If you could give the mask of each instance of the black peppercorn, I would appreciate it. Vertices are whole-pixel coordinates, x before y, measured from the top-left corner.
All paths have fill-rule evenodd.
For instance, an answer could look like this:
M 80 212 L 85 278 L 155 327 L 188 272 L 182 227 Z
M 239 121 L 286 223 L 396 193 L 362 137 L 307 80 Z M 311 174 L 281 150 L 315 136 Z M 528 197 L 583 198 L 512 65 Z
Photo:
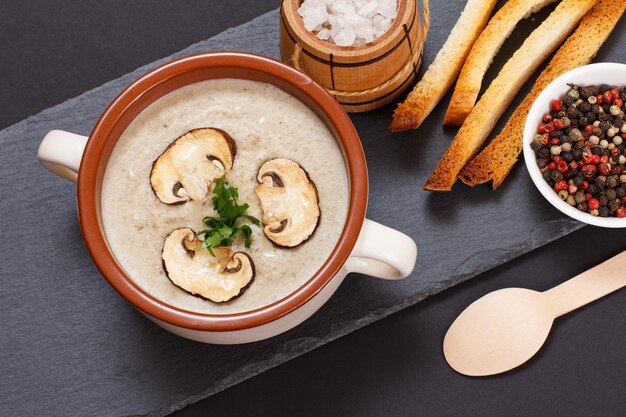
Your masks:
M 557 182 L 563 179 L 563 175 L 560 171 L 556 170 L 554 171 L 552 171 L 550 176 L 553 181 Z
M 615 189 L 616 191 L 616 197 L 620 199 L 621 199 L 626 196 L 626 188 L 622 187 L 620 187 Z
M 606 181 L 606 186 L 609 188 L 615 188 L 619 183 L 619 178 L 615 175 L 611 175 L 613 176 L 608 177 Z
M 591 150 L 592 154 L 599 155 L 601 156 L 602 155 L 602 151 L 603 149 L 599 146 L 593 146 Z
M 598 200 L 601 206 L 606 206 L 608 204 L 609 200 L 607 196 L 605 195 L 600 195 L 598 198 Z
M 588 204 L 585 200 L 577 205 L 577 207 L 580 211 L 584 211 L 584 212 L 588 211 Z
M 584 177 L 580 175 L 578 175 L 572 179 L 573 183 L 576 187 L 579 187 L 583 185 Z
M 597 185 L 593 183 L 589 183 L 589 185 L 587 189 L 587 193 L 588 192 L 593 195 L 594 193 L 595 195 L 598 191 L 598 187 Z
M 609 213 L 609 208 L 605 206 L 601 206 L 599 209 L 599 216 L 604 217 L 608 217 Z
M 561 155 L 562 159 L 566 162 L 568 163 L 573 161 L 573 156 L 571 152 L 562 152 Z
M 607 131 L 608 130 L 610 126 L 609 125 L 606 121 L 601 121 L 598 127 L 600 128 L 603 133 Z
M 591 111 L 588 111 L 585 115 L 585 116 L 590 124 L 594 123 L 597 119 L 597 115 Z
M 577 118 L 579 116 L 579 112 L 578 111 L 575 107 L 571 106 L 572 107 L 569 107 L 567 111 L 568 113 L 568 117 L 571 119 Z
M 591 104 L 589 102 L 585 101 L 577 105 L 578 111 L 579 110 L 584 113 L 585 113 L 589 112 L 591 108 Z
M 546 167 L 547 165 L 546 159 L 542 158 L 538 158 L 540 159 L 537 159 L 537 164 L 540 169 L 542 169 Z
M 537 153 L 539 157 L 546 158 L 550 156 L 550 149 L 546 147 L 542 147 Z
M 609 200 L 613 200 L 616 198 L 616 194 L 617 194 L 615 189 L 609 189 L 606 191 L 606 195 Z
M 551 177 L 551 172 L 548 170 L 547 170 L 543 172 L 542 175 L 545 181 L 550 181 Z
M 577 161 L 581 159 L 582 155 L 582 151 L 579 149 L 575 149 L 572 151 L 573 159 Z

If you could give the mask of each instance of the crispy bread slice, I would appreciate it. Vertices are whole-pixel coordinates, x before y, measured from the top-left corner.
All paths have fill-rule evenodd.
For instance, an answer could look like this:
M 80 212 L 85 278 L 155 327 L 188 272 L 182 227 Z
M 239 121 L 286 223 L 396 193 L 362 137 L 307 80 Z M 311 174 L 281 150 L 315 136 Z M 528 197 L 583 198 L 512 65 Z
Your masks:
M 422 78 L 404 102 L 398 106 L 394 113 L 390 129 L 395 132 L 410 129 L 414 129 L 419 126 L 445 94 L 457 77 L 466 58 L 473 44 L 486 24 L 497 0 L 468 0 L 466 5 L 460 17 L 443 46 Z
M 443 124 L 451 126 L 461 126 L 464 121 L 474 106 L 478 97 L 484 75 L 504 42 L 512 33 L 518 22 L 557 0 L 509 0 L 491 19 L 484 30 L 474 44 L 464 64 L 456 84 Z
M 626 0 L 600 0 L 584 18 L 576 31 L 570 36 L 538 78 L 530 92 L 513 114 L 500 134 L 477 156 L 462 169 L 459 178 L 466 184 L 473 186 L 491 181 L 494 190 L 500 186 L 507 176 L 516 162 L 522 149 L 522 140 L 525 121 L 530 108 L 542 90 L 546 88 L 548 84 L 562 74 L 576 67 L 589 63 L 613 30 L 626 8 Z
M 434 191 L 450 191 L 461 170 L 472 157 L 476 154 L 498 120 L 523 84 L 535 70 L 562 42 L 594 4 L 596 0 L 563 0 L 544 22 L 531 34 L 505 65 L 471 112 L 425 185 L 424 189 Z

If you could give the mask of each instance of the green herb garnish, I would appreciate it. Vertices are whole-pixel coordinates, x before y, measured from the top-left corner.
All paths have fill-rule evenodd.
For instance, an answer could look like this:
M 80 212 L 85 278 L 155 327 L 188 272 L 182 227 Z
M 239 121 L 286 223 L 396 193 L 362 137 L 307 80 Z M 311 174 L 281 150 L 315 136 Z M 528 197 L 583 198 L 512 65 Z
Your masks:
M 245 236 L 245 247 L 249 248 L 252 242 L 251 236 L 252 230 L 249 225 L 245 224 L 237 226 L 236 223 L 240 218 L 247 219 L 257 226 L 260 226 L 260 221 L 256 218 L 250 215 L 245 214 L 250 205 L 246 203 L 239 205 L 237 201 L 239 197 L 237 188 L 230 185 L 227 181 L 225 175 L 216 181 L 213 191 L 212 201 L 214 210 L 218 211 L 219 217 L 206 217 L 202 220 L 208 228 L 197 233 L 197 237 L 203 239 L 202 247 L 208 249 L 212 256 L 215 256 L 212 247 L 228 247 L 232 245 L 234 240 L 241 235 Z

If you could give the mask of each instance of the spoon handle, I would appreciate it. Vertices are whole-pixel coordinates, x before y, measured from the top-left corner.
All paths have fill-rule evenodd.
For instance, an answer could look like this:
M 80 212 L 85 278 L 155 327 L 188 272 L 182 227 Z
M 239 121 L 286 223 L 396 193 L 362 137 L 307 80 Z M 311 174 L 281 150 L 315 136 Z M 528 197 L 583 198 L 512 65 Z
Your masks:
M 557 318 L 626 286 L 626 250 L 618 255 L 543 293 Z

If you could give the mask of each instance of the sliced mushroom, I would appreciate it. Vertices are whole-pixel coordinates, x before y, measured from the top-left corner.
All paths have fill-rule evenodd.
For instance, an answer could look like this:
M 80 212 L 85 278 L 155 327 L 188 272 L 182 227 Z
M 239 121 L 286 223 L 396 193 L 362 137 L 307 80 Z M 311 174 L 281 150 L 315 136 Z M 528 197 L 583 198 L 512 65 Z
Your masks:
M 192 130 L 179 137 L 167 147 L 165 151 L 154 161 L 150 176 L 151 187 L 159 200 L 166 204 L 181 204 L 191 200 L 200 200 L 205 197 L 212 182 L 231 170 L 236 152 L 236 145 L 233 139 L 225 132 L 219 129 L 211 128 L 202 128 Z
M 320 215 L 320 210 L 317 191 L 315 185 L 305 170 L 297 163 L 288 159 L 278 158 L 266 162 L 261 166 L 257 175 L 257 179 L 260 184 L 256 187 L 255 191 L 262 207 L 263 214 L 264 234 L 277 245 L 285 247 L 295 247 L 307 240 L 316 229 Z
M 201 248 L 201 241 L 197 239 L 194 231 L 189 228 L 181 228 L 175 230 L 168 235 L 165 240 L 162 253 L 163 266 L 167 276 L 175 285 L 192 294 L 200 296 L 214 302 L 225 302 L 241 295 L 252 282 L 255 275 L 254 263 L 248 254 L 241 252 L 233 252 L 228 247 L 213 248 L 216 257 L 211 256 L 208 250 Z

